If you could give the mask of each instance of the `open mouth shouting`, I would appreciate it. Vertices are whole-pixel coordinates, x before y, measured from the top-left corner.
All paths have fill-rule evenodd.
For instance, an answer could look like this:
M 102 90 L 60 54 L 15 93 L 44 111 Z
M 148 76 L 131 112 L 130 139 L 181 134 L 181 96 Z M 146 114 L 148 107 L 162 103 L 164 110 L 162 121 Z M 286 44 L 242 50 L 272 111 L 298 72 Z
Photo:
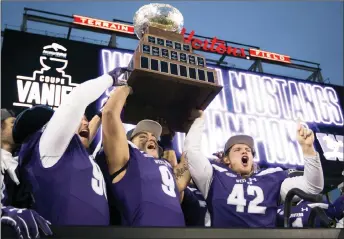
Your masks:
M 242 156 L 241 160 L 244 167 L 248 166 L 248 160 L 249 160 L 248 156 Z
M 84 129 L 79 132 L 80 137 L 87 138 L 89 137 L 89 130 L 88 129 Z
M 147 145 L 147 149 L 153 150 L 156 149 L 156 145 L 155 142 L 151 141 L 153 142 L 148 142 Z

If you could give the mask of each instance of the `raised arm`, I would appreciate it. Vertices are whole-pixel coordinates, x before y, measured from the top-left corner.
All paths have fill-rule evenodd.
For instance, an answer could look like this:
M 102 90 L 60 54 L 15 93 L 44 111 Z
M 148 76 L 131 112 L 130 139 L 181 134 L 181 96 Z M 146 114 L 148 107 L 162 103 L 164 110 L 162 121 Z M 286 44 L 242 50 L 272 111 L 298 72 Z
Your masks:
M 296 188 L 300 189 L 307 193 L 312 194 L 319 194 L 323 190 L 324 182 L 323 172 L 321 164 L 319 155 L 314 156 L 304 156 L 304 175 L 296 177 L 287 178 L 282 182 L 280 195 L 283 202 L 287 194 L 291 189 Z
M 98 131 L 99 127 L 101 126 L 102 120 L 101 121 L 102 116 L 102 112 L 107 101 L 102 105 L 102 107 L 101 108 L 95 116 L 94 114 L 94 116 L 89 123 L 89 131 L 90 129 L 89 138 L 89 145 L 91 144 Z
M 91 120 L 89 123 L 89 144 L 91 144 L 93 140 L 96 135 L 101 124 L 101 119 L 99 115 L 95 115 Z
M 159 144 L 163 149 L 163 158 L 167 160 L 171 165 L 173 168 L 177 186 L 181 196 L 181 200 L 183 199 L 184 191 L 189 183 L 191 179 L 191 176 L 188 168 L 188 164 L 185 157 L 185 154 L 183 154 L 182 153 L 179 164 L 177 161 L 177 157 L 176 153 L 173 148 L 173 139 L 175 134 L 174 132 L 170 130 L 166 121 L 162 119 L 158 120 L 158 121 L 162 127 L 162 134 L 160 138 Z
M 104 151 L 106 155 L 110 175 L 111 175 L 120 170 L 128 162 L 129 158 L 129 152 L 128 143 L 124 126 L 120 118 L 122 110 L 127 98 L 131 91 L 131 88 L 128 86 L 120 86 L 115 89 L 111 94 L 109 99 L 104 107 L 102 114 L 102 129 L 103 139 Z
M 209 161 L 202 152 L 202 135 L 204 128 L 204 123 L 203 112 L 201 112 L 201 116 L 198 118 L 196 118 L 186 136 L 184 144 L 184 150 L 187 160 L 189 168 L 190 173 L 193 180 L 205 198 L 207 198 L 210 186 L 213 176 L 213 168 Z
M 188 163 L 184 153 L 181 156 L 179 164 L 177 164 L 174 168 L 174 173 L 176 180 L 177 185 L 180 193 L 184 192 L 184 191 L 190 182 L 191 178 L 191 175 L 189 169 Z
M 184 191 L 188 185 L 191 179 L 191 175 L 188 168 L 188 165 L 184 152 L 181 156 L 181 158 L 179 164 L 177 162 L 177 158 L 176 154 L 174 150 L 165 150 L 164 153 L 163 158 L 170 162 L 170 163 L 173 168 L 174 174 L 177 186 L 180 193 L 180 200 L 183 201 L 184 193 Z
M 322 167 L 319 155 L 315 150 L 313 145 L 314 141 L 314 134 L 311 130 L 304 127 L 298 122 L 297 135 L 298 141 L 301 146 L 304 157 L 304 172 L 303 176 L 288 178 L 284 180 L 281 186 L 280 195 L 283 202 L 289 190 L 293 188 L 297 188 L 302 190 L 307 193 L 312 194 L 319 194 L 323 190 L 324 184 L 324 179 Z
M 39 145 L 39 149 L 43 166 L 47 168 L 55 165 L 63 154 L 71 139 L 75 133 L 85 112 L 86 107 L 102 95 L 106 89 L 112 86 L 113 80 L 111 76 L 107 74 L 105 74 L 95 79 L 89 80 L 81 84 L 74 89 L 56 110 L 43 133 Z

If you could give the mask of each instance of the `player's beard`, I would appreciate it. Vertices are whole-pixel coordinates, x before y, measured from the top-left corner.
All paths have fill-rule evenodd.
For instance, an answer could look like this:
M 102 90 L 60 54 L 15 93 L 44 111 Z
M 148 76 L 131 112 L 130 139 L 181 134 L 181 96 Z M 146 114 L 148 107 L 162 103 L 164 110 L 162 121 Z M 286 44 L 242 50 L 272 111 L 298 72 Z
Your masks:
M 235 172 L 241 175 L 241 177 L 246 178 L 250 177 L 254 172 L 255 170 L 255 166 L 253 162 L 250 172 L 246 173 L 243 173 Z M 227 163 L 223 161 L 224 164 L 228 166 L 228 167 L 232 169 L 231 163 L 230 161 Z
M 251 168 L 251 171 L 250 172 L 245 174 L 241 174 L 241 175 L 243 178 L 247 178 L 251 176 L 254 172 L 255 171 L 254 167 L 254 163 Z
M 154 157 L 156 157 L 152 155 L 152 151 L 148 149 L 148 145 L 150 144 L 150 141 L 145 139 L 145 140 L 140 141 L 138 146 L 137 146 L 139 150 L 140 150 L 146 153 L 147 154 L 152 156 Z

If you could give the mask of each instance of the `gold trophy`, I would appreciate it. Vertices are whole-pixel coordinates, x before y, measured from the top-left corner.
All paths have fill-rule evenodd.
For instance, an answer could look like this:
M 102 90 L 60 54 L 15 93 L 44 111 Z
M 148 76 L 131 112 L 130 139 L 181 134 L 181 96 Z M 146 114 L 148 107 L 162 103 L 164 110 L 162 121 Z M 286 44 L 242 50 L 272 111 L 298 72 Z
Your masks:
M 136 13 L 134 17 L 134 26 L 135 32 L 139 39 L 139 44 L 128 67 L 131 71 L 126 72 L 126 76 L 127 84 L 131 86 L 133 90 L 133 94 L 128 97 L 127 101 L 122 114 L 122 118 L 125 123 L 135 124 L 143 119 L 151 119 L 164 118 L 171 129 L 175 131 L 184 132 L 187 130 L 187 119 L 190 113 L 191 109 L 199 109 L 204 110 L 222 89 L 218 83 L 215 70 L 207 68 L 205 59 L 203 56 L 193 53 L 191 45 L 184 43 L 184 37 L 180 33 L 183 27 L 183 16 L 178 10 L 170 5 L 166 4 L 155 3 L 146 5 L 140 8 Z

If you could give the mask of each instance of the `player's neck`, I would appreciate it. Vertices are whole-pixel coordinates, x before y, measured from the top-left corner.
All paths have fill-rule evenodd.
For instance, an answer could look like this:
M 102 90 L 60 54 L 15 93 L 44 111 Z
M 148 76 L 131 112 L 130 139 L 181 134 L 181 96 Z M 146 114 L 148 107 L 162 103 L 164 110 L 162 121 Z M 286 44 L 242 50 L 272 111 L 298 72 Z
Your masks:
M 253 173 L 253 169 L 250 173 L 246 174 L 240 174 L 242 178 L 246 178 L 250 177 Z
M 11 153 L 11 155 L 14 149 L 14 146 L 10 144 L 5 142 L 1 142 L 1 148 L 6 151 Z

